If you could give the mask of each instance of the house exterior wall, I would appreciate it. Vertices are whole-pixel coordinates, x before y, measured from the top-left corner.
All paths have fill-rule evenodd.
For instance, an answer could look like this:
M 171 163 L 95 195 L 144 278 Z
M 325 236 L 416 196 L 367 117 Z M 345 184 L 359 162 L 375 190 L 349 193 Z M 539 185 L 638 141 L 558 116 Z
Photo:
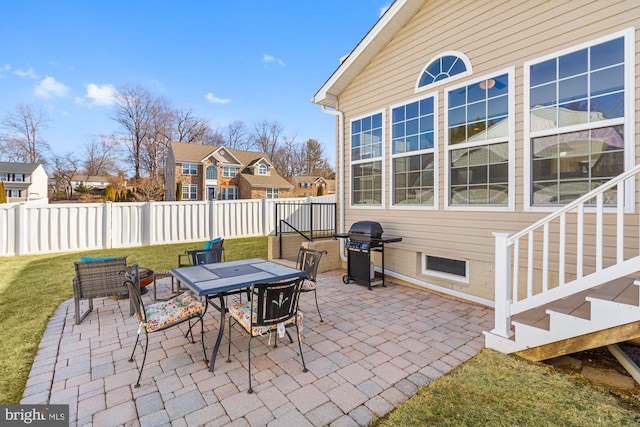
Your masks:
M 425 282 L 445 289 L 492 300 L 494 291 L 494 238 L 491 232 L 500 231 L 517 232 L 545 216 L 554 209 L 532 209 L 527 207 L 526 200 L 524 129 L 525 120 L 524 89 L 524 62 L 561 51 L 632 27 L 640 22 L 640 8 L 636 2 L 622 1 L 600 2 L 548 1 L 509 1 L 461 2 L 436 0 L 426 2 L 419 11 L 338 97 L 338 110 L 344 113 L 345 152 L 336 154 L 343 157 L 345 185 L 345 218 L 346 230 L 354 221 L 373 220 L 383 223 L 385 234 L 402 236 L 404 241 L 386 247 L 385 267 L 418 283 Z M 445 89 L 506 69 L 513 80 L 513 115 L 514 137 L 510 146 L 514 153 L 510 165 L 513 169 L 510 192 L 514 197 L 512 205 L 506 208 L 475 207 L 470 206 L 446 208 L 448 166 L 445 159 Z M 438 188 L 437 199 L 434 208 L 399 208 L 391 205 L 391 188 L 390 107 L 417 99 L 431 92 L 436 93 L 438 119 L 436 180 Z M 351 206 L 350 124 L 353 119 L 369 115 L 384 110 L 383 203 L 382 207 Z M 424 68 L 431 60 L 447 51 L 457 51 L 467 56 L 474 68 L 471 75 L 416 93 L 416 82 Z M 424 255 L 468 261 L 468 281 L 458 281 L 421 272 Z M 640 118 L 639 73 L 636 66 L 635 79 L 635 119 Z M 604 241 L 605 252 L 615 256 L 615 241 Z M 640 63 L 640 38 L 636 29 L 636 64 Z M 638 246 L 637 231 L 634 237 L 624 241 L 629 248 Z M 637 214 L 627 213 L 625 222 L 638 224 Z M 640 152 L 636 149 L 636 164 Z
M 48 198 L 48 176 L 42 165 L 39 165 L 33 172 L 30 177 L 31 181 L 28 191 L 28 201 L 41 201 L 47 204 Z

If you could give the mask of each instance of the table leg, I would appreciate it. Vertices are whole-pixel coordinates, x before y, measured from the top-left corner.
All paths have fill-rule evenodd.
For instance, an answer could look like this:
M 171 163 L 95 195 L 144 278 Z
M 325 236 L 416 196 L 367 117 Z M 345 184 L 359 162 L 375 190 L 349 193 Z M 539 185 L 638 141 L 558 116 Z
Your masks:
M 225 301 L 223 296 L 219 295 L 218 297 L 220 301 L 220 324 L 218 334 L 210 360 L 210 364 L 209 369 L 210 372 L 214 372 L 215 363 L 217 354 L 218 353 L 224 331 L 226 311 Z M 208 297 L 207 302 L 208 304 Z

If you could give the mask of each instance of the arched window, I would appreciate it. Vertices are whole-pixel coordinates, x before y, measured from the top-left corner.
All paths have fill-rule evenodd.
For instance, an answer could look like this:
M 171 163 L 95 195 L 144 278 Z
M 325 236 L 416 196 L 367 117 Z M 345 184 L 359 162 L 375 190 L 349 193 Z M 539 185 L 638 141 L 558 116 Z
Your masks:
M 258 175 L 267 175 L 267 169 L 268 171 L 267 165 L 263 164 L 260 164 L 258 170 Z
M 209 180 L 213 180 L 217 179 L 217 168 L 214 166 L 208 166 L 206 170 L 206 179 Z
M 419 76 L 416 86 L 416 90 L 421 90 L 443 80 L 456 76 L 457 78 L 471 74 L 471 64 L 467 57 L 463 54 L 458 52 L 446 52 L 430 61 Z

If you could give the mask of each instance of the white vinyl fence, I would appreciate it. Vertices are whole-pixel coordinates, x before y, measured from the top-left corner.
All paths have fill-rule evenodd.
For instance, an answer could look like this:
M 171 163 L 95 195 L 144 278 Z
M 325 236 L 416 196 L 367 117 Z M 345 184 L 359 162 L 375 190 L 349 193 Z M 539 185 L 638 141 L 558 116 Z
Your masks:
M 269 235 L 275 231 L 275 204 L 284 202 L 299 207 L 311 203 L 335 203 L 335 195 L 308 198 L 186 202 L 97 203 L 89 204 L 55 204 L 37 205 L 24 203 L 0 205 L 0 256 L 51 253 L 175 243 L 206 240 L 216 237 L 231 238 Z M 294 208 L 287 215 L 300 216 L 298 210 Z

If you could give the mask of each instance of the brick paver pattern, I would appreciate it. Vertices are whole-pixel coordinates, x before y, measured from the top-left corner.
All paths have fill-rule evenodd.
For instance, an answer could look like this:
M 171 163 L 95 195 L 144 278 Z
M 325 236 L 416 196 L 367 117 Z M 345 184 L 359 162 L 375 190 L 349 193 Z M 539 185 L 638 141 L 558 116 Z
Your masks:
M 232 334 L 231 362 L 226 362 L 228 322 L 214 374 L 209 372 L 203 358 L 198 325 L 195 345 L 184 337 L 187 325 L 150 335 L 149 349 L 140 388 L 133 388 L 143 353 L 139 348 L 134 363 L 127 362 L 139 326 L 129 314 L 129 301 L 106 298 L 94 300 L 94 311 L 79 325 L 74 324 L 73 300 L 64 302 L 51 320 L 42 340 L 21 403 L 69 404 L 71 426 L 245 426 L 345 426 L 368 425 L 372 420 L 385 415 L 426 385 L 472 357 L 484 346 L 483 332 L 493 328 L 493 309 L 447 298 L 437 294 L 392 283 L 372 290 L 354 283 L 346 285 L 342 282 L 343 269 L 319 274 L 318 298 L 325 322 L 320 323 L 312 294 L 301 294 L 300 310 L 305 314 L 302 346 L 308 371 L 304 374 L 296 341 L 280 340 L 277 348 L 267 347 L 268 338 L 259 338 L 252 341 L 253 394 L 248 394 L 248 335 L 235 324 Z M 205 343 L 209 357 L 219 325 L 219 313 L 210 306 L 205 318 Z M 168 278 L 159 281 L 158 296 L 166 296 L 170 290 Z M 143 296 L 150 304 L 152 291 Z

